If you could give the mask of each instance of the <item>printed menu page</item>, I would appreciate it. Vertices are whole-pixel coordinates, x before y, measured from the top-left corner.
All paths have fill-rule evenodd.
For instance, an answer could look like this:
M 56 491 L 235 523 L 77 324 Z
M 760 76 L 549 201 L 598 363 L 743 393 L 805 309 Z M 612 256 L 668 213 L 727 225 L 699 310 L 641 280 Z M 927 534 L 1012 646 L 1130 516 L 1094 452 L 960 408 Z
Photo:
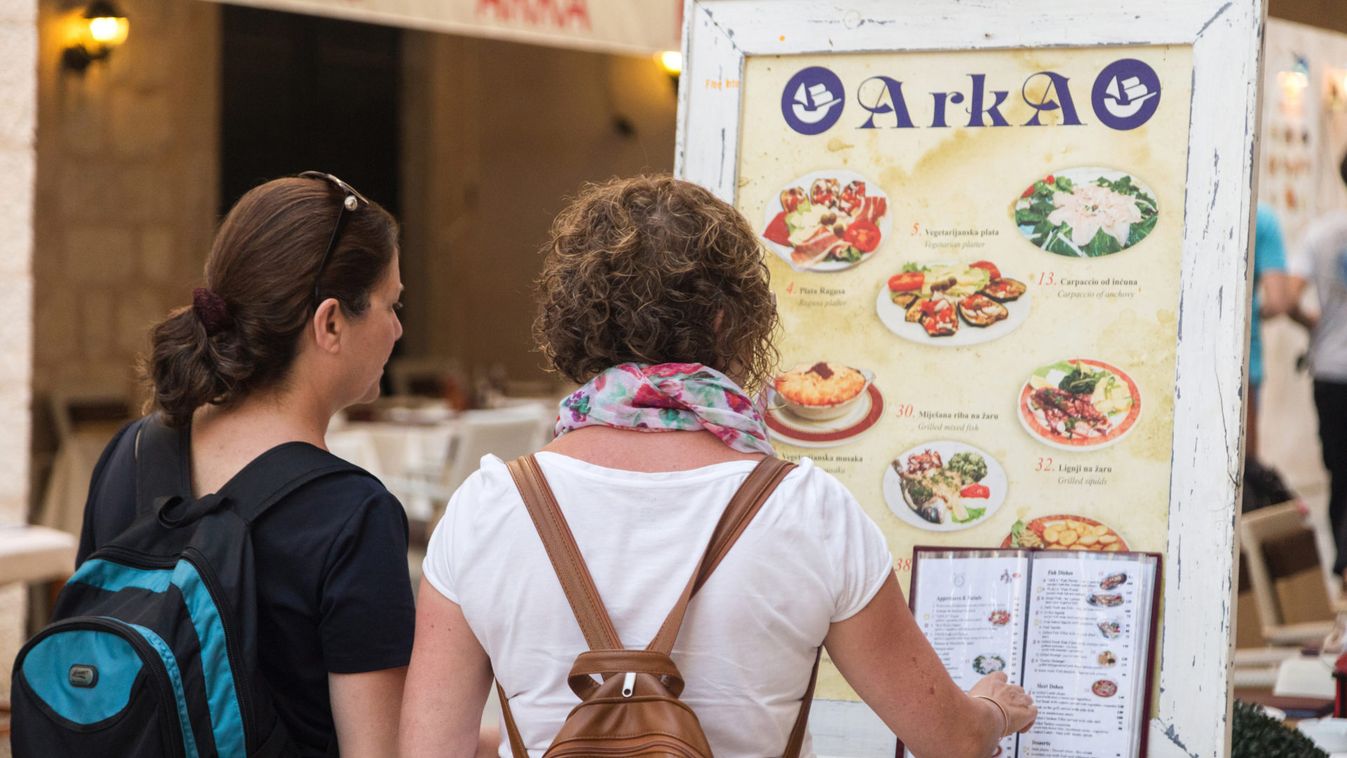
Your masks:
M 749 56 L 740 77 L 687 84 L 742 92 L 735 204 L 758 232 L 781 318 L 781 368 L 767 392 L 765 421 L 779 456 L 808 459 L 843 482 L 885 533 L 901 585 L 910 585 L 914 545 L 1118 552 L 1164 552 L 1167 542 L 1192 57 L 1189 46 L 1097 47 Z M 817 692 L 824 699 L 855 699 L 834 667 L 821 668 Z
M 919 582 L 930 590 L 912 595 L 913 614 L 959 688 L 967 690 L 986 674 L 1003 670 L 1011 681 L 1021 681 L 1021 660 L 1024 647 L 1026 601 L 1029 583 L 1029 551 L 934 551 L 921 553 Z M 1003 739 L 998 755 L 1013 752 L 1015 740 L 1013 736 Z
M 1027 758 L 1127 758 L 1139 755 L 1146 696 L 1144 681 L 1150 672 L 1149 653 L 1158 558 L 1144 554 L 1096 554 L 1043 551 L 1035 554 L 1030 582 L 1029 636 L 1022 685 L 1034 698 L 1040 712 L 1034 728 L 1020 738 L 1018 755 Z
M 1147 718 L 1147 693 L 1158 590 L 1158 557 L 1153 554 L 920 548 L 915 551 L 911 599 L 914 615 L 955 682 L 967 690 L 984 675 L 999 670 L 1031 693 L 1040 711 L 1033 729 L 1004 739 L 995 754 L 1021 758 L 1142 758 L 1142 732 Z

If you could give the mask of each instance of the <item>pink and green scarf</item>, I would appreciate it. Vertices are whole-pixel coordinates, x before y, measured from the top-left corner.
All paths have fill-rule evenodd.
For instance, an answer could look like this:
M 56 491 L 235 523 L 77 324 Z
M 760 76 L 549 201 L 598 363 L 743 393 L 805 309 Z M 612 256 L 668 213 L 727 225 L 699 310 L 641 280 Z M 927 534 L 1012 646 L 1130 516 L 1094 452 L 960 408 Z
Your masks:
M 768 440 L 762 411 L 736 383 L 720 372 L 700 364 L 690 363 L 643 364 L 627 363 L 607 369 L 562 401 L 556 429 L 557 437 L 581 427 L 597 425 L 647 432 L 708 430 L 729 446 L 739 452 L 773 454 L 773 449 Z

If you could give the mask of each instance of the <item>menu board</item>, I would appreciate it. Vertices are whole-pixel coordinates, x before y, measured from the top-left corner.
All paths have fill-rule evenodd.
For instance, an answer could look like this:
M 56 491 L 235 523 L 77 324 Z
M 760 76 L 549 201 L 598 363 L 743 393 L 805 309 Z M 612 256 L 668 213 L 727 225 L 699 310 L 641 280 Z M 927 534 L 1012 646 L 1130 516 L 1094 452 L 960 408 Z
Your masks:
M 783 368 L 769 394 L 767 422 L 779 454 L 791 460 L 804 456 L 841 479 L 885 532 L 902 584 L 909 582 L 913 545 L 1062 549 L 1103 553 L 1166 550 L 1182 247 L 1192 65 L 1191 45 L 746 57 L 741 81 L 742 105 L 736 204 L 760 234 L 782 321 L 779 344 Z M 835 672 L 825 668 L 820 680 L 821 698 L 854 698 Z
M 1148 677 L 1152 669 L 1160 558 L 1153 554 L 1079 551 L 916 549 L 910 601 L 918 623 L 956 683 L 967 690 L 986 674 L 1001 671 L 1033 695 L 1040 714 L 1030 731 L 1003 739 L 996 754 L 1016 758 L 1139 758 L 1146 754 L 1141 735 L 1148 718 Z

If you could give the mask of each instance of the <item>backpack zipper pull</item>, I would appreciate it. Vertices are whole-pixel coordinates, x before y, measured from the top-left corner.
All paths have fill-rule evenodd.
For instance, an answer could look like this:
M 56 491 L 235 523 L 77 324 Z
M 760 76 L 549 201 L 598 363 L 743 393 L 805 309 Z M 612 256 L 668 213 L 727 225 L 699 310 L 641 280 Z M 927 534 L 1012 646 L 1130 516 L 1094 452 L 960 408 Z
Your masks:
M 626 672 L 623 682 L 622 695 L 624 697 L 631 697 L 634 692 L 634 685 L 636 676 L 635 672 Z

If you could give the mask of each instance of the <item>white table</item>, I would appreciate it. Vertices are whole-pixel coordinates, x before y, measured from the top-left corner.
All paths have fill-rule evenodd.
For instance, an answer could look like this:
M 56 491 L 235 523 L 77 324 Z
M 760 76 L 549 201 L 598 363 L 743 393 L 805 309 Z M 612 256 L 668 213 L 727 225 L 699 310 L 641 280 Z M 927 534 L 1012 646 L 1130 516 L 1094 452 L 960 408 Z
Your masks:
M 0 526 L 0 584 L 23 583 L 64 580 L 73 573 L 78 539 L 68 533 L 47 527 L 31 525 L 16 525 L 12 526 Z

